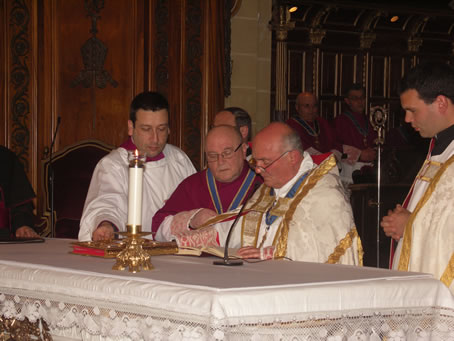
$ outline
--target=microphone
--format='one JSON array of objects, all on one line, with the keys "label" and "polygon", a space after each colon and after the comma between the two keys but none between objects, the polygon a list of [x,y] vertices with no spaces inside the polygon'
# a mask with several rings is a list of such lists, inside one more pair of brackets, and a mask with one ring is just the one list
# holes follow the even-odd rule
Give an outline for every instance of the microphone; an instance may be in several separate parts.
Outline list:
[{"label": "microphone", "polygon": [[53,160],[52,158],[53,154],[53,149],[56,139],[57,133],[58,133],[61,121],[61,117],[59,115],[57,119],[57,123],[51,142],[51,144],[49,152],[49,168],[48,166],[49,172],[49,188],[50,204],[51,226],[51,237],[54,238],[56,237],[56,228],[54,220],[54,173],[52,164]]},{"label": "microphone", "polygon": [[235,219],[230,227],[225,243],[224,256],[222,261],[214,261],[213,264],[216,265],[235,266],[239,265],[243,265],[243,261],[239,259],[233,260],[229,260],[228,248],[232,233],[245,207],[248,202],[260,185],[259,183],[255,183],[254,187],[250,194],[244,202],[244,203],[240,209],[240,210]]}]

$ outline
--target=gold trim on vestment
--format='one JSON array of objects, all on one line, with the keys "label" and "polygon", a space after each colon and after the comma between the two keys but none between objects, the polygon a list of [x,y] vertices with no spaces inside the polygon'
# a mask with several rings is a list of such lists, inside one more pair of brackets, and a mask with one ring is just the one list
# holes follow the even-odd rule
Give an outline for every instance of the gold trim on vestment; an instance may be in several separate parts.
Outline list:
[{"label": "gold trim on vestment", "polygon": [[261,222],[265,213],[274,203],[275,197],[270,195],[271,188],[263,185],[259,189],[259,193],[258,198],[251,203],[250,212],[243,218],[241,230],[241,246],[252,246],[257,247],[258,232],[259,232]]},{"label": "gold trim on vestment", "polygon": [[425,160],[425,161],[421,170],[418,174],[416,178],[418,180],[424,181],[429,183],[432,179],[431,173],[435,173],[436,174],[437,173],[433,171],[434,168],[438,168],[437,171],[438,173],[438,169],[444,164],[437,161],[428,160]]},{"label": "gold trim on vestment", "polygon": [[[196,228],[192,228],[195,229],[199,229],[218,223],[222,222],[222,221],[233,217],[237,215],[240,212],[225,212],[227,213],[220,214],[213,217],[208,220],[200,226]],[[248,211],[246,210],[244,210],[243,213],[243,214]]]},{"label": "gold trim on vestment", "polygon": [[443,274],[440,279],[441,282],[445,284],[448,288],[450,287],[453,281],[454,275],[454,253],[453,253],[447,266]]},{"label": "gold trim on vestment", "polygon": [[[425,160],[419,170],[416,177],[415,178],[403,202],[405,209],[407,205],[405,203],[409,204],[408,203],[413,192],[414,187],[418,179],[418,176],[423,173],[422,172],[425,166],[431,155],[431,152],[433,148],[434,144],[434,138],[432,138],[430,144]],[[393,242],[391,240],[391,246]]]},{"label": "gold trim on vestment", "polygon": [[276,202],[276,196],[270,196],[271,187],[261,186],[259,195],[252,206],[248,207],[250,210],[243,220],[242,227],[242,233],[241,246],[252,246],[257,247],[258,236],[260,231],[263,215],[270,209],[269,214],[272,215],[283,217],[275,236],[273,243],[276,247],[274,255],[275,258],[284,257],[286,253],[287,247],[289,224],[298,205],[311,188],[313,188],[319,179],[330,171],[336,164],[335,156],[331,156],[319,166],[313,169],[299,187],[294,198],[278,198]]},{"label": "gold trim on vestment", "polygon": [[410,215],[409,219],[405,227],[404,234],[403,242],[400,256],[399,261],[398,270],[403,271],[408,271],[408,268],[410,259],[412,239],[412,227],[415,219],[417,215],[421,209],[429,199],[444,172],[454,161],[454,154],[442,165],[433,178],[424,194],[418,203],[414,210]]},{"label": "gold trim on vestment", "polygon": [[[301,201],[307,194],[317,183],[320,179],[336,166],[336,159],[332,154],[331,156],[314,169],[312,171],[302,183],[287,212],[284,216],[280,226],[276,234],[275,240],[273,241],[273,245],[275,245],[274,258],[284,258],[287,252],[288,236],[291,221],[296,210],[296,209]],[[278,235],[280,239],[277,239]]]},{"label": "gold trim on vestment", "polygon": [[[339,243],[335,248],[332,254],[329,255],[328,260],[324,263],[330,264],[334,264],[338,263],[340,259],[351,246],[352,246],[354,237],[359,238],[357,231],[355,227],[353,227]],[[362,266],[362,254],[361,257],[360,263]],[[358,248],[358,254],[360,250]],[[362,243],[359,243],[359,247],[360,245]],[[361,246],[361,250],[362,252],[362,248]]]},{"label": "gold trim on vestment", "polygon": [[426,162],[430,165],[428,166],[433,165],[439,167],[440,167],[444,164],[442,162],[430,160],[426,160],[429,162]]},{"label": "gold trim on vestment", "polygon": [[359,265],[362,266],[363,266],[363,260],[364,252],[362,246],[362,242],[360,237],[358,234],[357,239],[357,249],[359,261]]}]

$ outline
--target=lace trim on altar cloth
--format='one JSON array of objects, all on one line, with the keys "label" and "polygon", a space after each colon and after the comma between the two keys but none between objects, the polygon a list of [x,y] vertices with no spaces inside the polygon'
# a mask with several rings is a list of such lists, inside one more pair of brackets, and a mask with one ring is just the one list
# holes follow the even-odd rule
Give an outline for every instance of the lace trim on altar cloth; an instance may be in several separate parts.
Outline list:
[{"label": "lace trim on altar cloth", "polygon": [[[133,307],[116,308],[116,309],[57,301],[0,293],[0,324],[13,320],[33,322],[35,326],[48,327],[52,336],[65,337],[87,340],[132,340],[207,341],[212,340],[291,341],[376,341],[427,340],[454,341],[454,310],[440,307],[355,310],[345,312],[303,313],[293,316],[265,316],[223,319],[197,319],[191,315],[173,312],[156,313],[152,316],[146,314],[129,312]],[[48,340],[52,338],[36,336],[14,340]],[[5,337],[4,331],[0,331],[0,340],[10,340]]]}]

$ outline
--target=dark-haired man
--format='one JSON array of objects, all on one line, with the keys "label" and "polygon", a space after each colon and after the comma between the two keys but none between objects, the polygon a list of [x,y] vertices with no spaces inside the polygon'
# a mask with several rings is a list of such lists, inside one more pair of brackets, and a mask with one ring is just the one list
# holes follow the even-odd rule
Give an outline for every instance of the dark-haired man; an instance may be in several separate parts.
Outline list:
[{"label": "dark-haired man", "polygon": [[376,158],[375,141],[377,134],[370,123],[366,111],[366,95],[364,87],[356,82],[348,89],[344,100],[347,106],[346,110],[334,120],[336,136],[336,148],[344,154],[347,158],[342,160],[342,166],[341,177],[344,182],[349,183],[353,183],[352,174],[355,170],[359,170],[365,166],[371,166],[371,164]]},{"label": "dark-haired man", "polygon": [[251,153],[251,149],[249,143],[251,139],[252,127],[252,123],[251,118],[247,111],[239,107],[228,107],[218,112],[215,116],[213,122],[214,127],[221,125],[227,125],[235,127],[239,130],[242,137],[243,143],[247,144],[246,157],[248,157]]},{"label": "dark-haired man", "polygon": [[438,63],[429,63],[417,66],[408,73],[401,82],[400,97],[402,106],[405,111],[405,121],[410,124],[423,137],[431,137],[432,139],[426,160],[420,170],[407,197],[402,205],[398,205],[383,218],[381,225],[387,235],[399,241],[392,265],[393,269],[430,273],[440,280],[454,293],[453,271],[454,267],[454,83],[454,68],[448,64]]},{"label": "dark-haired man", "polygon": [[143,180],[142,231],[151,231],[152,217],[168,198],[182,180],[195,172],[195,168],[185,153],[178,148],[166,143],[169,133],[168,102],[161,94],[154,92],[143,92],[135,97],[131,104],[128,126],[129,139],[118,148],[99,161],[93,174],[83,211],[79,234],[79,241],[112,239],[114,235],[114,230],[124,231],[127,219],[128,203],[128,151],[138,150],[141,155],[147,155]]}]

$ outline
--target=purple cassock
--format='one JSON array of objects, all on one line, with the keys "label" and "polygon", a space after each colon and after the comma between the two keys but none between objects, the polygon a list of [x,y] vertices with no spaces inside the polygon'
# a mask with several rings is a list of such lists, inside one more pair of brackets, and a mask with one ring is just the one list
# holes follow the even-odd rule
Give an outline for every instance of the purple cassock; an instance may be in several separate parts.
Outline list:
[{"label": "purple cassock", "polygon": [[300,137],[304,150],[305,150],[311,147],[322,153],[325,153],[330,151],[336,147],[336,139],[334,130],[328,121],[318,116],[314,121],[310,122],[296,116],[289,119],[286,123],[296,131]]},{"label": "purple cassock", "polygon": [[337,145],[336,149],[342,150],[342,145],[347,145],[352,146],[361,150],[375,147],[375,139],[377,138],[377,134],[368,120],[366,115],[362,114],[354,113],[346,111],[334,119],[334,124],[336,133]]},{"label": "purple cassock", "polygon": [[252,171],[245,161],[243,169],[239,177],[230,183],[225,183],[215,180],[208,168],[202,171],[196,173],[183,180],[162,208],[154,215],[152,223],[152,232],[154,237],[161,224],[167,216],[176,214],[185,211],[202,208],[210,209],[218,213],[218,214],[232,210],[241,205],[248,196],[255,186],[255,183],[262,183],[263,179]]}]

